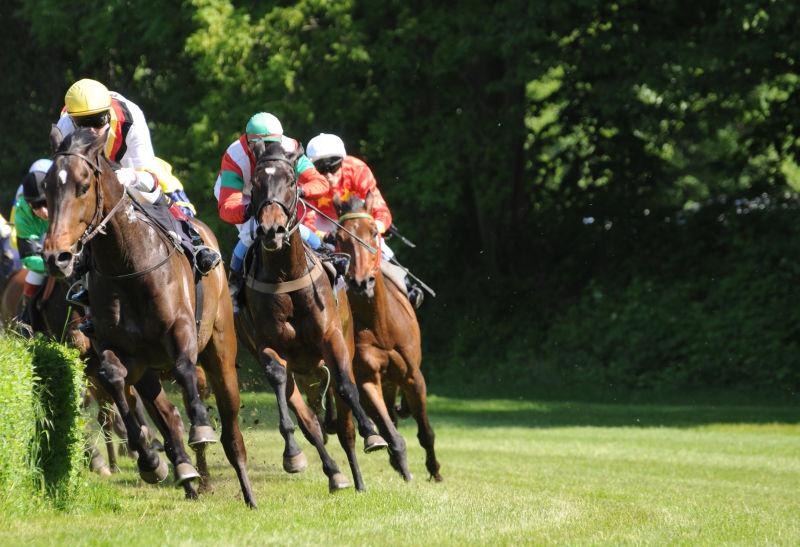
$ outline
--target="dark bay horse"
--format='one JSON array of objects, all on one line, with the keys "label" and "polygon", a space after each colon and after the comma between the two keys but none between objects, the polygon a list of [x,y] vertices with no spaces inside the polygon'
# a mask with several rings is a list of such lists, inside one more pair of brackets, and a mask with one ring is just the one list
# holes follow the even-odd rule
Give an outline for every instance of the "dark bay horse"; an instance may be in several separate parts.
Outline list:
[{"label": "dark bay horse", "polygon": [[289,405],[294,410],[303,434],[319,453],[330,492],[351,486],[324,447],[323,433],[316,415],[307,406],[294,380],[294,375],[316,374],[323,360],[329,365],[336,396],[340,400],[337,432],[347,455],[357,490],[365,489],[356,459],[351,411],[355,418],[367,452],[386,447],[386,443],[377,433],[361,407],[351,368],[353,341],[350,314],[345,291],[335,293],[318,259],[311,254],[301,239],[297,214],[299,192],[294,167],[295,157],[287,157],[280,143],[259,143],[256,153],[258,159],[253,177],[252,204],[259,225],[257,239],[252,248],[246,279],[244,304],[236,319],[240,338],[264,368],[268,380],[275,391],[278,403],[279,429],[285,441],[283,462],[285,471],[296,472],[306,467],[306,459],[293,437],[294,425],[289,414]]},{"label": "dark bay horse", "polygon": [[[88,289],[96,331],[93,344],[101,359],[99,377],[104,387],[111,393],[127,428],[129,446],[138,453],[139,474],[149,483],[165,479],[167,466],[144,442],[139,423],[131,411],[124,385],[133,384],[156,418],[156,423],[165,438],[165,449],[174,466],[176,482],[184,487],[187,497],[197,497],[191,481],[199,476],[183,447],[183,424],[176,408],[166,399],[158,373],[170,369],[184,394],[192,427],[189,442],[197,449],[213,435],[206,407],[202,403],[197,383],[196,363],[200,358],[213,389],[222,423],[222,441],[226,455],[237,474],[246,504],[256,506],[246,468],[246,451],[238,423],[240,401],[235,367],[236,345],[231,301],[221,265],[202,279],[202,299],[196,302],[193,267],[170,237],[134,206],[133,199],[117,179],[112,165],[102,153],[108,134],[81,128],[64,139],[54,156],[54,164],[44,180],[51,220],[43,252],[50,272],[56,276],[69,276],[81,252],[89,251]],[[215,236],[199,221],[196,226],[209,246],[217,246]],[[197,324],[195,310],[202,310]]]},{"label": "dark bay horse", "polygon": [[[67,286],[65,282],[55,283],[51,277],[41,289],[42,294],[31,303],[31,329],[77,349],[85,365],[84,373],[88,381],[83,405],[86,409],[93,400],[98,404],[97,421],[101,428],[108,457],[107,464],[92,443],[88,447],[91,469],[105,476],[119,471],[112,432],[125,439],[126,435],[122,424],[115,410],[113,400],[108,392],[100,385],[97,375],[99,368],[99,358],[91,347],[90,340],[76,327],[82,317],[76,309],[70,307],[66,302]],[[10,325],[16,316],[21,300],[25,277],[28,271],[23,269],[13,272],[0,293],[0,319],[6,324]],[[130,396],[136,400],[134,410],[140,422],[144,424],[144,409],[140,398],[133,392]],[[151,433],[145,425],[145,439],[151,444]]]},{"label": "dark bay horse", "polygon": [[[353,197],[343,204],[336,195],[334,201],[342,228],[338,229],[336,235],[337,249],[351,256],[351,266],[348,272],[348,290],[355,326],[355,339],[356,351],[353,363],[354,372],[366,409],[389,444],[390,462],[405,480],[412,480],[408,467],[405,442],[396,429],[395,398],[399,387],[402,391],[405,403],[417,422],[419,442],[426,452],[426,467],[433,481],[441,481],[440,466],[434,452],[434,434],[428,419],[426,405],[426,383],[420,368],[422,355],[420,331],[416,315],[405,294],[398,284],[386,278],[383,273],[378,229],[372,216],[372,194],[368,193],[366,201]],[[355,239],[360,239],[372,247],[372,251]]]}]

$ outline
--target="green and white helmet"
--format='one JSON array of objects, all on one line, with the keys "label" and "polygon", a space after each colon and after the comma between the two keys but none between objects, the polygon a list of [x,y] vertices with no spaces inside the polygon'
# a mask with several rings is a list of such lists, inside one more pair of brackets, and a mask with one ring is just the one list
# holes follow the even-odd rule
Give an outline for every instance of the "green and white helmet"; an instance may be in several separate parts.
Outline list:
[{"label": "green and white helmet", "polygon": [[283,134],[283,129],[281,123],[276,116],[265,112],[259,112],[251,117],[247,123],[246,128],[246,132],[247,140],[251,142],[260,141],[281,141]]}]

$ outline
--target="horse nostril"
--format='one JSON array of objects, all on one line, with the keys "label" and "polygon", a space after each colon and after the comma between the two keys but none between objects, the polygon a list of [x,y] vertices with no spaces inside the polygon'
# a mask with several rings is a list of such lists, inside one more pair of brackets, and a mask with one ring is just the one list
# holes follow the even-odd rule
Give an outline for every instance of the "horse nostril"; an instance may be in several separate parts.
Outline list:
[{"label": "horse nostril", "polygon": [[374,289],[375,283],[375,276],[371,276],[367,279],[366,284],[366,288],[369,290]]},{"label": "horse nostril", "polygon": [[276,235],[285,235],[285,234],[287,230],[285,226],[280,225],[275,228],[275,231]]}]

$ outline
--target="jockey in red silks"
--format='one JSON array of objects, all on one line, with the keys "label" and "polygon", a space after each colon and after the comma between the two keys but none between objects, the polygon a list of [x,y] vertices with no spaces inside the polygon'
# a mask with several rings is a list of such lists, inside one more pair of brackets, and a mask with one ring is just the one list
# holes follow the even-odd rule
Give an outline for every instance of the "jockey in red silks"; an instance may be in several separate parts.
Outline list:
[{"label": "jockey in red silks", "polygon": [[[270,113],[261,112],[252,116],[246,126],[245,133],[228,146],[222,158],[220,171],[215,184],[214,192],[218,202],[219,217],[226,222],[236,225],[239,232],[239,238],[231,259],[229,285],[234,302],[234,308],[237,309],[237,298],[243,279],[243,262],[247,249],[253,244],[258,222],[246,212],[251,198],[252,184],[251,179],[256,163],[254,154],[255,144],[260,141],[280,142],[286,154],[301,152],[295,166],[298,183],[303,196],[307,199],[314,199],[328,194],[328,182],[315,168],[312,162],[302,153],[302,147],[299,142],[283,134],[283,129],[279,119]],[[314,249],[318,249],[322,243],[311,230],[301,225],[300,229],[301,237]]]},{"label": "jockey in red silks", "polygon": [[[343,201],[353,195],[365,200],[368,193],[372,193],[373,205],[372,214],[379,232],[381,250],[385,260],[391,259],[394,255],[393,251],[388,247],[383,236],[392,224],[392,215],[377,185],[376,179],[368,165],[362,160],[346,153],[345,146],[341,138],[332,134],[321,133],[309,141],[307,151],[309,157],[319,172],[328,180],[330,188],[327,194],[316,199],[306,197],[308,201],[329,217],[337,220],[337,213],[333,204],[333,196],[338,193]],[[304,222],[309,228],[314,229],[318,236],[324,240],[330,240],[336,229],[334,224],[309,209]],[[424,298],[424,294],[421,289],[410,281],[408,276],[404,276],[410,302],[415,308],[419,308]]]}]

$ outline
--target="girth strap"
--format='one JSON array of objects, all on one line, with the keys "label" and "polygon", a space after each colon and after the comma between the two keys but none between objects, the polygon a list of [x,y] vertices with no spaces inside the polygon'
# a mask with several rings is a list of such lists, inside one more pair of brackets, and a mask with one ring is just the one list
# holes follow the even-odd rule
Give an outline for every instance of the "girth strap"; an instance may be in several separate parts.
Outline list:
[{"label": "girth strap", "polygon": [[289,281],[277,283],[267,283],[259,281],[252,277],[248,276],[246,280],[246,285],[255,291],[268,294],[283,294],[293,292],[311,286],[323,273],[322,265],[319,261],[315,261],[314,267],[302,277]]}]

